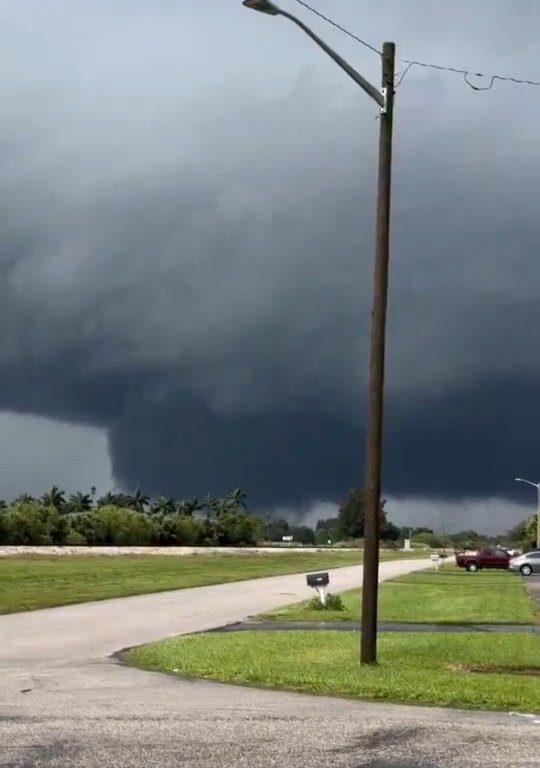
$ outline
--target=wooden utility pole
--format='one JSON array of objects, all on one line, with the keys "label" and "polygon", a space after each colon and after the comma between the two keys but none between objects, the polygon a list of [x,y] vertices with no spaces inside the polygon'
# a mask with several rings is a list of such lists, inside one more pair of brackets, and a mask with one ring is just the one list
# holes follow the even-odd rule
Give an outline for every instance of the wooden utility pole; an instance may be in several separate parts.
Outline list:
[{"label": "wooden utility pole", "polygon": [[377,612],[379,557],[379,527],[382,456],[385,344],[388,282],[390,207],[395,61],[395,44],[390,42],[383,43],[382,56],[382,86],[381,91],[369,82],[301,20],[292,14],[282,9],[272,0],[243,0],[243,6],[268,15],[286,18],[302,30],[358,85],[380,106],[380,125],[375,260],[372,315],[365,473],[365,524],[364,575],[363,583],[361,659],[362,663],[371,664],[376,662],[377,634]]},{"label": "wooden utility pole", "polygon": [[377,618],[380,530],[380,507],[382,464],[385,352],[389,257],[393,114],[395,62],[395,43],[385,42],[382,51],[382,92],[385,98],[385,105],[381,110],[379,144],[377,204],[370,352],[368,405],[365,465],[365,483],[364,554],[362,600],[361,662],[365,664],[377,663]]}]

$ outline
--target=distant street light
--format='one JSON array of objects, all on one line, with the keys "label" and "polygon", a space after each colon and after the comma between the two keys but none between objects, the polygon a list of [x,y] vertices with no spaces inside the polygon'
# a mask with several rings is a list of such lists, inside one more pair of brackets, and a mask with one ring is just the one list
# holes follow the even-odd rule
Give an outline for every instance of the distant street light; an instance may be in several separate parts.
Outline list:
[{"label": "distant street light", "polygon": [[540,483],[536,483],[522,478],[515,478],[515,482],[522,482],[532,486],[537,489],[537,503],[536,516],[537,520],[536,531],[536,548],[540,550]]},{"label": "distant street light", "polygon": [[382,463],[384,376],[389,252],[393,110],[394,100],[395,44],[390,42],[384,43],[382,49],[382,86],[380,90],[370,83],[298,18],[282,9],[269,0],[243,0],[243,5],[259,12],[274,16],[281,16],[291,21],[310,37],[341,69],[375,101],[380,108],[380,120],[374,278],[373,287],[369,374],[368,410],[366,442],[364,497],[365,502],[364,545],[362,608],[361,662],[371,664],[377,661],[377,615],[380,526],[380,502]]}]

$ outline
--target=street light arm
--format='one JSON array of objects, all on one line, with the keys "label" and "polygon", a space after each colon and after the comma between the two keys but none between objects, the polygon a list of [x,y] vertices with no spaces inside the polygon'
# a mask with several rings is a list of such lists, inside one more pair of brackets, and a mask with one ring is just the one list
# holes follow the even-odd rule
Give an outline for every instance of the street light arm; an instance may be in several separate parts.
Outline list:
[{"label": "street light arm", "polygon": [[359,73],[344,59],[299,19],[295,16],[287,12],[280,10],[280,14],[294,23],[308,35],[352,80],[358,85],[383,109],[385,105],[385,99],[382,93],[376,88]]},{"label": "street light arm", "polygon": [[516,483],[517,482],[522,482],[530,485],[538,489],[540,488],[540,483],[535,483],[531,481],[521,478],[515,478]]},{"label": "street light arm", "polygon": [[307,35],[358,85],[383,109],[386,104],[386,100],[382,93],[370,83],[359,73],[344,59],[298,18],[292,14],[283,10],[273,3],[266,0],[244,0],[243,5],[254,10],[272,15],[280,15],[294,23]]}]

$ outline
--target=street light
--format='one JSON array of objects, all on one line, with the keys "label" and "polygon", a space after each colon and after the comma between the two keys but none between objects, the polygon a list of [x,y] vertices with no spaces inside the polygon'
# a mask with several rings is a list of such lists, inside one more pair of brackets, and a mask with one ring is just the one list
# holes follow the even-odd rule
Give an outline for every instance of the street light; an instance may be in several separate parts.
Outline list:
[{"label": "street light", "polygon": [[535,483],[531,481],[521,478],[515,478],[515,482],[522,482],[531,485],[537,489],[537,506],[536,515],[537,519],[536,534],[536,548],[540,550],[540,483]]},{"label": "street light", "polygon": [[269,0],[243,0],[243,5],[259,12],[274,16],[281,16],[291,21],[310,37],[341,69],[375,101],[380,108],[380,126],[378,160],[378,180],[373,287],[370,346],[368,406],[366,442],[364,497],[365,505],[361,654],[361,663],[375,663],[377,659],[377,609],[379,562],[380,516],[380,501],[382,462],[384,378],[389,252],[393,109],[394,99],[395,43],[385,42],[382,49],[382,86],[380,90],[371,84],[298,18],[282,9]]},{"label": "street light", "polygon": [[249,8],[264,13],[271,15],[279,15],[280,11],[278,7],[273,3],[268,0],[244,0],[246,1],[242,4]]}]

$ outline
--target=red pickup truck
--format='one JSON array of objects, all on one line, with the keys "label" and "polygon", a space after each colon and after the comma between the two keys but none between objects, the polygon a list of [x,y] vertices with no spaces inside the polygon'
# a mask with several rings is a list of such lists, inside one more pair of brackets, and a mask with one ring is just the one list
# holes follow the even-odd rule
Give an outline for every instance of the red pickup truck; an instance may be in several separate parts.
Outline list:
[{"label": "red pickup truck", "polygon": [[499,548],[487,548],[474,552],[466,552],[456,553],[455,557],[456,565],[465,568],[470,572],[475,572],[481,569],[507,569],[511,556],[506,550]]}]

